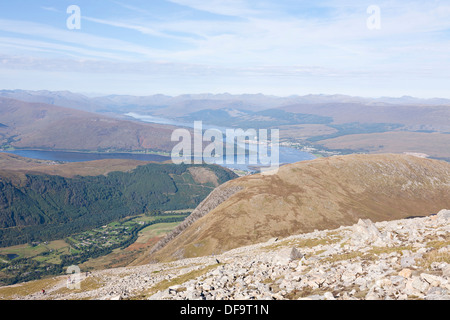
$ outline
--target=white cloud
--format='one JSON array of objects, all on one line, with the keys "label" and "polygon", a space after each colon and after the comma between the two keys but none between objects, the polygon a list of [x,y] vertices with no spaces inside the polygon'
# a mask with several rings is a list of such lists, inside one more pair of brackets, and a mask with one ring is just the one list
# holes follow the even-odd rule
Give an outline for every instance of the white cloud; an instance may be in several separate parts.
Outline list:
[{"label": "white cloud", "polygon": [[[230,0],[167,0],[194,10],[239,18],[225,19],[209,14],[180,15],[180,19],[152,19],[149,12],[130,3],[112,1],[133,13],[132,17],[123,14],[120,19],[107,15],[92,17],[83,16],[83,20],[103,25],[103,30],[112,27],[108,36],[89,34],[83,30],[75,32],[57,28],[38,23],[0,19],[0,30],[18,35],[0,38],[1,52],[10,56],[6,60],[12,67],[42,70],[65,70],[65,65],[75,64],[80,72],[127,74],[145,77],[145,73],[151,73],[153,77],[202,77],[206,87],[208,82],[223,85],[222,79],[237,83],[235,78],[248,79],[255,85],[268,86],[272,79],[281,79],[285,88],[303,85],[311,89],[312,83],[338,89],[345,85],[356,87],[363,83],[357,80],[363,78],[371,79],[381,87],[384,82],[408,78],[409,83],[429,79],[430,83],[447,75],[450,70],[448,59],[450,19],[450,5],[440,1],[359,1],[320,1],[315,3],[299,0],[285,2]],[[381,30],[371,31],[366,26],[368,4],[378,4],[381,9]],[[122,36],[134,33],[141,40],[148,34],[150,41],[135,42]],[[305,3],[311,10],[297,13],[289,11],[290,7],[302,8]],[[341,87],[323,79],[340,80]],[[34,56],[36,60],[20,60],[19,57]],[[293,84],[287,85],[288,78]],[[119,27],[123,32],[116,32]]]},{"label": "white cloud", "polygon": [[146,10],[135,6],[129,5],[129,4],[117,1],[111,0],[114,3],[126,9],[142,14],[148,15],[150,13]]},{"label": "white cloud", "polygon": [[49,7],[43,6],[41,8],[44,10],[54,12],[58,12],[58,13],[61,11],[53,7]]},{"label": "white cloud", "polygon": [[157,36],[157,37],[174,39],[182,41],[188,40],[184,37],[171,35],[160,31],[147,25],[140,24],[133,22],[128,21],[124,22],[108,20],[89,17],[83,15],[83,19],[89,21],[97,23],[111,26],[115,27],[128,29],[136,31],[146,35]]},{"label": "white cloud", "polygon": [[[102,52],[106,53],[102,56],[107,60],[111,53],[115,53],[117,57],[128,60],[159,57],[165,53],[145,46],[135,44],[118,39],[102,37],[81,32],[55,28],[47,25],[32,22],[0,19],[0,30],[32,37],[43,38],[54,41],[64,44],[70,44],[75,47],[82,48],[88,48],[95,49],[98,56]],[[17,38],[17,41],[22,41],[21,38]],[[45,42],[39,42],[42,44]]]},{"label": "white cloud", "polygon": [[[19,52],[23,52],[19,55],[24,56],[24,52],[44,52],[59,56],[62,54],[68,58],[77,59],[83,58],[94,59],[109,59],[119,61],[124,60],[123,54],[102,51],[83,48],[74,45],[70,45],[41,41],[20,38],[6,37],[0,37],[0,47],[3,53],[9,52],[12,54]],[[54,60],[54,58],[48,59],[49,61]]]},{"label": "white cloud", "polygon": [[249,4],[248,1],[242,0],[210,0],[206,1],[202,0],[167,0],[170,2],[195,9],[197,10],[204,11],[220,15],[233,16],[237,16],[239,17],[257,14],[259,11]]}]

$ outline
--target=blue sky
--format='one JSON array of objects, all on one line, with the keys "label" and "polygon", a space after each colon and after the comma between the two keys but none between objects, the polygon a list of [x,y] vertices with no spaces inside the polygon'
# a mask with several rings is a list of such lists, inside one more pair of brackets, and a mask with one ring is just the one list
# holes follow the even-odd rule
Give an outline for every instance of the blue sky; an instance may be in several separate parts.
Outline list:
[{"label": "blue sky", "polygon": [[[360,1],[246,0],[83,0],[18,0],[0,2],[0,89],[63,90],[86,93],[147,95],[159,93],[174,95],[189,93],[263,93],[283,96],[313,94],[345,94],[370,97],[411,95],[424,98],[439,97],[450,98],[449,82],[450,68],[450,1],[380,0]],[[66,9],[71,5],[77,5],[81,11],[81,29],[67,29],[66,20],[70,17]],[[366,11],[373,4],[380,9],[380,29],[368,29],[367,21],[373,13]]]}]

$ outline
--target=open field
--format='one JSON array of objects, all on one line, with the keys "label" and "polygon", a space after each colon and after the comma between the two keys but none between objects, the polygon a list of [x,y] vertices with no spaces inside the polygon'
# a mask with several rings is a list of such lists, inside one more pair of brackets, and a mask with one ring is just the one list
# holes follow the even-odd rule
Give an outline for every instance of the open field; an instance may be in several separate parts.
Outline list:
[{"label": "open field", "polygon": [[167,233],[174,229],[191,211],[180,209],[178,213],[172,212],[156,216],[142,215],[113,222],[107,225],[74,235],[62,240],[13,246],[0,249],[0,283],[12,283],[38,279],[47,275],[61,274],[68,265],[77,264],[84,271],[126,266],[136,260],[147,249],[152,246]]},{"label": "open field", "polygon": [[180,222],[174,222],[170,223],[161,223],[149,226],[140,231],[138,235],[138,239],[136,240],[135,244],[145,244],[149,242],[149,240],[155,237],[161,237],[175,228],[179,223]]},{"label": "open field", "polygon": [[149,226],[139,231],[137,240],[131,245],[124,249],[119,248],[114,250],[110,254],[94,259],[92,259],[80,265],[81,270],[99,270],[117,267],[124,267],[130,265],[139,265],[146,259],[145,252],[152,247],[168,233],[177,227],[181,222],[174,222],[172,223],[160,223]]},{"label": "open field", "polygon": [[35,258],[46,252],[61,252],[68,249],[69,245],[63,240],[58,240],[45,243],[41,243],[35,246],[32,246],[28,244],[13,246],[4,248],[0,248],[0,256],[11,255],[17,255],[17,258]]}]

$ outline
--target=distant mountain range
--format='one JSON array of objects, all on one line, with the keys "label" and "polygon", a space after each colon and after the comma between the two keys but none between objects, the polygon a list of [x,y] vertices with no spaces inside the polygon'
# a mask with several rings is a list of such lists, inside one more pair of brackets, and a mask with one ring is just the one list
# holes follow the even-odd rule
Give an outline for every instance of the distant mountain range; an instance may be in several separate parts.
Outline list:
[{"label": "distant mountain range", "polygon": [[160,94],[145,96],[112,95],[95,97],[66,91],[1,90],[0,95],[0,133],[1,145],[22,148],[32,148],[99,151],[117,150],[121,151],[156,150],[169,152],[175,144],[169,140],[174,127],[144,123],[126,115],[131,113],[165,118],[180,125],[200,120],[209,125],[239,128],[279,128],[282,142],[304,146],[314,146],[318,153],[322,150],[344,154],[351,153],[422,153],[434,158],[450,160],[450,125],[450,99],[421,99],[407,96],[395,98],[388,97],[374,98],[355,97],[343,95],[312,95],[281,97],[258,94],[186,94],[172,97]]},{"label": "distant mountain range", "polygon": [[[343,95],[325,95],[321,94],[297,95],[282,97],[260,94],[245,94],[235,95],[227,93],[219,94],[187,94],[176,96],[170,96],[159,94],[144,96],[118,95],[100,95],[95,97],[67,91],[49,91],[43,90],[39,91],[21,90],[0,90],[0,97],[10,98],[28,102],[37,102],[56,105],[94,112],[123,112],[156,110],[164,108],[168,110],[177,110],[177,115],[181,115],[181,112],[194,112],[202,109],[233,108],[254,111],[259,111],[267,109],[299,104],[353,103],[375,105],[395,104],[410,105],[425,105],[434,106],[443,105],[450,106],[450,99],[439,98],[423,99],[409,96],[369,98]],[[169,114],[167,110],[162,112]]]}]

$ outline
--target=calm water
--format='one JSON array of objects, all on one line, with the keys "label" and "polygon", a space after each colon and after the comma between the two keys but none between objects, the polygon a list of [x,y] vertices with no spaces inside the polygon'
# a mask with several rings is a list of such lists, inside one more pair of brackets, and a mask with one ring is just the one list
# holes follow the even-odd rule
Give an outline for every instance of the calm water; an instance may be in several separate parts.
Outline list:
[{"label": "calm water", "polygon": [[[20,156],[34,159],[70,162],[80,162],[107,159],[126,159],[161,162],[170,160],[170,157],[151,154],[119,153],[86,153],[76,152],[54,151],[22,150],[16,150],[14,151],[6,151]],[[279,147],[279,165],[315,159],[314,155],[293,148],[283,147]],[[193,124],[179,123],[172,120],[161,118],[156,118],[148,116],[140,116],[136,114],[127,114],[134,118],[146,122],[184,126],[193,126]],[[237,164],[236,160],[234,164],[227,164],[223,160],[223,166],[229,168],[250,171],[254,171],[254,168],[249,163],[247,155],[245,164]],[[249,145],[242,146],[247,150],[255,151],[256,145]],[[204,129],[213,128],[213,127],[204,125]],[[226,129],[214,127],[215,128],[223,131]]]},{"label": "calm water", "polygon": [[[315,159],[316,157],[310,153],[304,152],[294,148],[284,147],[279,147],[279,165]],[[192,128],[194,127],[193,123],[186,123],[178,122],[174,120],[144,115],[140,115],[135,113],[129,113],[125,115],[144,122],[163,124],[166,124],[184,127],[188,127]],[[225,164],[225,159],[223,162],[224,167],[242,170],[250,171],[254,171],[251,165],[246,165],[249,163],[247,154],[246,159],[246,164],[237,164],[237,160],[234,164]],[[203,124],[203,129],[216,129],[225,134],[227,128]],[[240,146],[253,152],[258,149],[258,145],[246,144]],[[270,153],[270,147],[269,149],[269,155]]]},{"label": "calm water", "polygon": [[[3,151],[5,152],[28,158],[43,160],[59,161],[66,162],[80,162],[107,159],[128,159],[144,161],[148,161],[163,162],[171,159],[170,157],[148,154],[116,153],[84,153],[74,152],[52,151],[26,150],[15,150],[13,151]],[[315,159],[313,155],[290,148],[280,147],[280,165],[302,161]],[[229,168],[247,171],[254,171],[249,163],[247,154],[246,160],[247,158],[246,164],[238,164],[235,157],[235,164],[226,164],[224,159],[224,162],[223,166]]]}]

